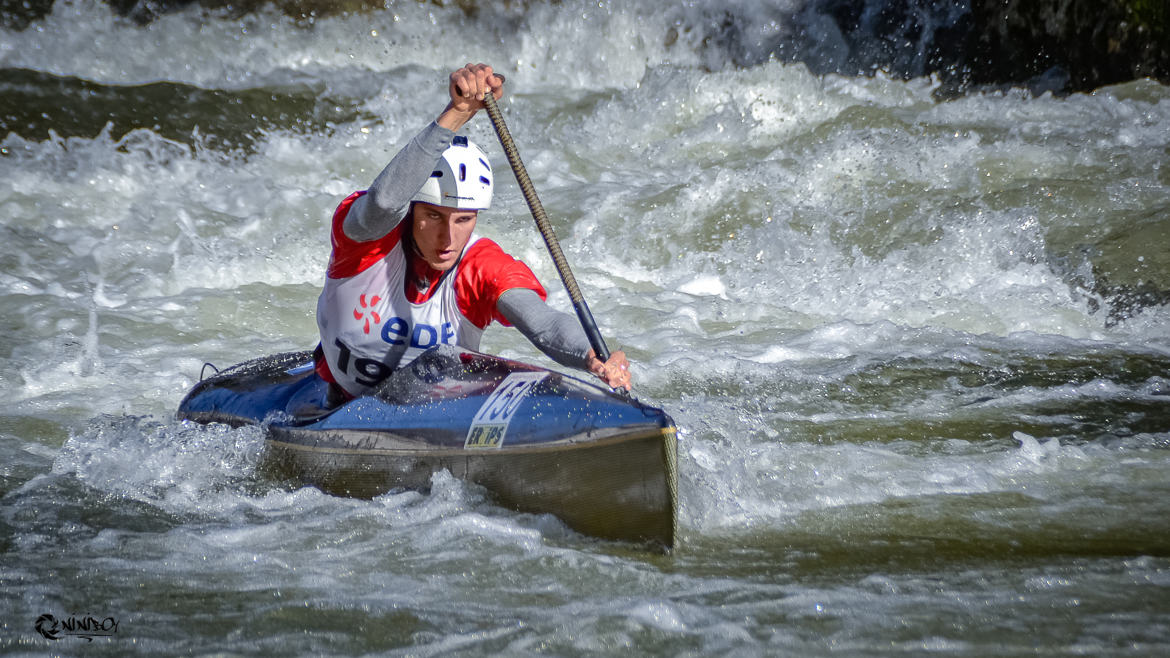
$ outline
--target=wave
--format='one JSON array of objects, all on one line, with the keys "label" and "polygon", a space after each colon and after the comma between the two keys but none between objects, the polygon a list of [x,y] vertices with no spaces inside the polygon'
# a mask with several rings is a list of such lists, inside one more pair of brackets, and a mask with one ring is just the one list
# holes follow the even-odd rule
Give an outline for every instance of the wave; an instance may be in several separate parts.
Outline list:
[{"label": "wave", "polygon": [[[199,23],[268,20],[276,14],[305,31],[324,23],[355,16],[376,24],[388,17],[405,29],[413,16],[450,29],[440,45],[448,45],[452,31],[488,33],[500,40],[522,39],[540,41],[543,33],[557,33],[566,23],[574,29],[553,43],[549,57],[565,57],[564,46],[586,38],[602,51],[612,47],[636,58],[650,50],[662,50],[673,63],[697,64],[708,71],[756,66],[769,61],[802,62],[817,74],[872,75],[879,70],[904,79],[933,75],[943,80],[942,96],[994,85],[1022,85],[1035,93],[1086,90],[1148,76],[1170,81],[1170,52],[1161,47],[1170,31],[1170,15],[1145,3],[1111,0],[1089,12],[1069,11],[1067,0],[1045,0],[1017,5],[981,0],[860,0],[747,0],[694,2],[666,7],[648,0],[630,3],[519,0],[503,3],[460,0],[454,2],[286,0],[106,0],[114,22],[145,27],[176,12],[198,17]],[[12,30],[40,30],[59,8],[52,0],[32,0],[3,13],[3,25]]]}]

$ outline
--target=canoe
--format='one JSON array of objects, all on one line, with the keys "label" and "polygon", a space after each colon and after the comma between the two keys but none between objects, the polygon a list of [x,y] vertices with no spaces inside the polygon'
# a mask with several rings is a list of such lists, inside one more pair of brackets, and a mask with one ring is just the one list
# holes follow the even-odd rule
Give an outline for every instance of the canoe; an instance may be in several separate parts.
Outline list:
[{"label": "canoe", "polygon": [[499,505],[523,512],[555,515],[576,531],[596,537],[668,549],[674,545],[677,508],[677,448],[675,424],[664,411],[580,379],[533,365],[443,345],[429,350],[381,383],[374,391],[331,409],[324,408],[327,386],[314,372],[311,352],[284,353],[241,363],[200,381],[181,402],[177,417],[199,423],[258,424],[266,429],[263,471],[340,496],[372,497],[397,489],[427,489],[434,473],[443,470],[485,488]]}]

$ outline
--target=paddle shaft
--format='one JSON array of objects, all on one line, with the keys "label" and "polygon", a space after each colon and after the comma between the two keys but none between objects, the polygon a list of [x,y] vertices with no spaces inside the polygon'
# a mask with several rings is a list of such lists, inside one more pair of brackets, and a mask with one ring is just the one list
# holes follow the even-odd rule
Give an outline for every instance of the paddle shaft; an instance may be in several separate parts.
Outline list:
[{"label": "paddle shaft", "polygon": [[610,354],[573,275],[548,218],[538,197],[494,97],[490,91],[485,95],[484,102],[490,119],[539,230],[542,236],[593,350],[598,359],[603,363],[609,360]]}]

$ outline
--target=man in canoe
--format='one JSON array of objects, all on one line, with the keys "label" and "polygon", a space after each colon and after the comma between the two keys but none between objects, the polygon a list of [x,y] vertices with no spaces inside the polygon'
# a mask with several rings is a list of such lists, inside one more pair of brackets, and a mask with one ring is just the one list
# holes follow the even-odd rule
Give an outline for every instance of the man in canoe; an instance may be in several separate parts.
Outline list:
[{"label": "man in canoe", "polygon": [[539,350],[560,364],[589,371],[613,388],[630,388],[629,364],[623,352],[615,350],[604,364],[597,358],[576,318],[546,306],[546,292],[528,266],[505,253],[496,243],[475,233],[479,210],[489,209],[495,177],[484,152],[456,132],[484,106],[483,97],[489,90],[497,100],[503,96],[503,80],[485,64],[469,65],[449,74],[449,103],[436,120],[415,136],[374,180],[370,188],[347,196],[334,213],[331,230],[332,253],[317,310],[321,341],[316,360],[317,373],[330,384],[331,403],[360,395],[429,348],[444,342],[478,350],[483,330],[493,321],[517,327]]}]

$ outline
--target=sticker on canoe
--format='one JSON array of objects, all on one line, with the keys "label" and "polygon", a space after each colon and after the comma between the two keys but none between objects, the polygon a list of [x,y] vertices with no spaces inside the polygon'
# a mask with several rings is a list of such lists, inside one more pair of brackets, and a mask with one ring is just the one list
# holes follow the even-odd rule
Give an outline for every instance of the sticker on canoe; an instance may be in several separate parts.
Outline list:
[{"label": "sticker on canoe", "polygon": [[515,372],[508,375],[490,395],[480,408],[473,419],[465,440],[465,449],[495,449],[502,445],[511,419],[525,397],[535,385],[546,377],[549,373],[533,372]]}]

